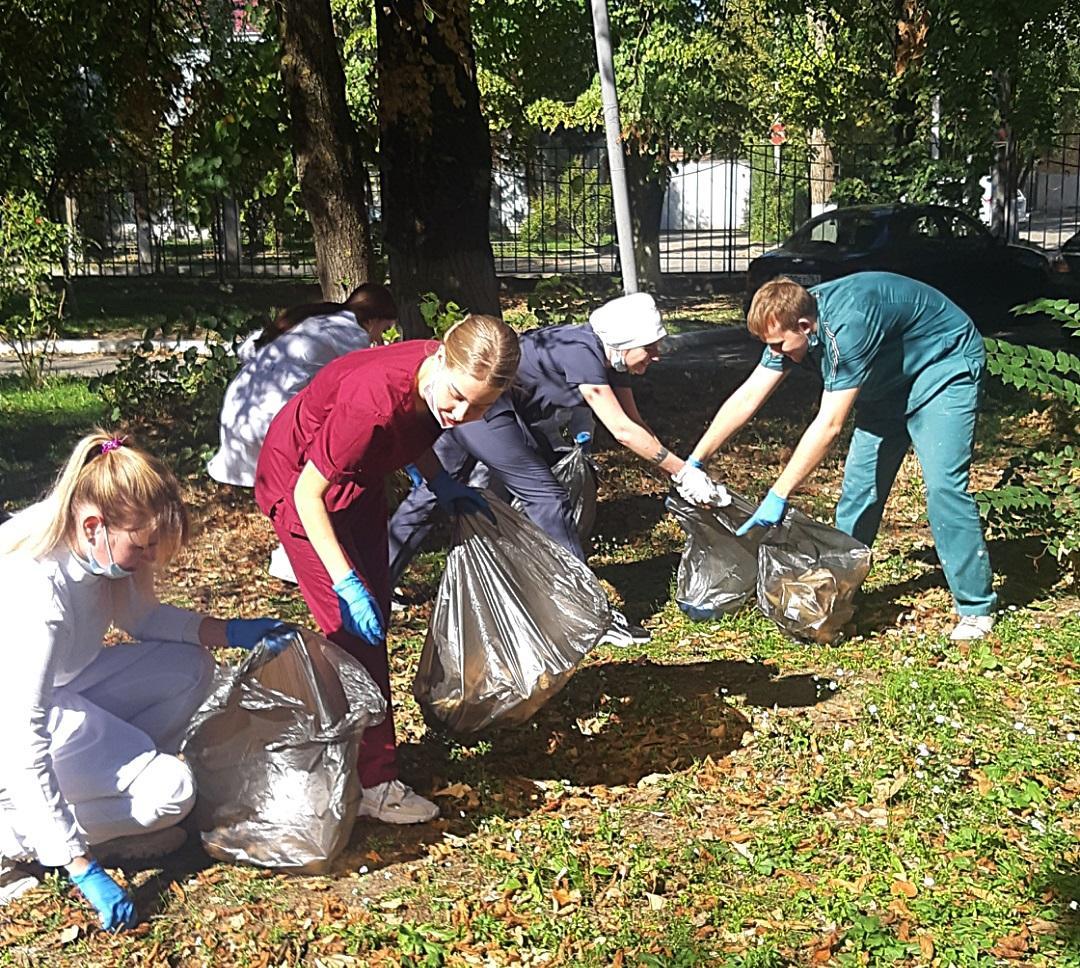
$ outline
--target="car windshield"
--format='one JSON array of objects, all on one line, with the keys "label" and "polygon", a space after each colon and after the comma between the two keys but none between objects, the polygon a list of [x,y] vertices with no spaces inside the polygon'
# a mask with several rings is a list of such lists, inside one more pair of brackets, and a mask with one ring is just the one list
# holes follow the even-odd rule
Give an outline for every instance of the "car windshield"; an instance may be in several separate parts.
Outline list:
[{"label": "car windshield", "polygon": [[785,248],[793,252],[820,251],[824,248],[835,248],[854,251],[866,251],[874,247],[880,235],[883,221],[866,212],[838,212],[826,215],[803,226],[785,243]]}]

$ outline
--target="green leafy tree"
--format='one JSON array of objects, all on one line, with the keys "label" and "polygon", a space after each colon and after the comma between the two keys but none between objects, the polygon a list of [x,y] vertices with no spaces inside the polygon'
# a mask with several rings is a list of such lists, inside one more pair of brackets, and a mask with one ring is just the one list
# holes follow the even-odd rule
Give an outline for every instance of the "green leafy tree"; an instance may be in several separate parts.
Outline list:
[{"label": "green leafy tree", "polygon": [[[609,5],[616,72],[639,277],[654,289],[660,282],[659,229],[663,197],[673,166],[673,148],[690,160],[713,151],[730,150],[738,142],[748,119],[745,90],[748,25],[739,23],[744,8],[718,0],[615,0]],[[546,127],[547,131],[602,132],[602,105],[592,41],[592,26],[587,5],[550,0],[540,4],[480,4],[478,10],[479,62],[487,73],[487,89],[498,106],[495,117],[519,110],[529,123]],[[525,78],[519,100],[508,94]],[[566,47],[562,55],[552,48],[561,43]]]},{"label": "green leafy tree", "polygon": [[65,257],[70,240],[67,228],[46,218],[37,199],[30,192],[0,197],[0,340],[15,352],[23,379],[31,386],[41,386],[48,372],[55,346],[63,303],[63,291],[53,287],[52,274]]}]

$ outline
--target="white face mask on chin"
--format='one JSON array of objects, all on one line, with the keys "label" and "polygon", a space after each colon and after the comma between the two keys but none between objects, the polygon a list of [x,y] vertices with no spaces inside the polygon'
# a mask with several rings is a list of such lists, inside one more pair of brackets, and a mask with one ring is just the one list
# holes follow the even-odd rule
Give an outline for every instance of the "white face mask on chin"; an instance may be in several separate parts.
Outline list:
[{"label": "white face mask on chin", "polygon": [[454,425],[444,421],[436,402],[436,374],[443,372],[445,368],[443,364],[439,362],[436,369],[432,372],[426,384],[422,390],[422,396],[426,403],[431,414],[442,429],[447,429]]},{"label": "white face mask on chin", "polygon": [[625,360],[625,355],[624,351],[607,347],[607,353],[609,361],[613,369],[618,373],[625,373],[629,371]]}]

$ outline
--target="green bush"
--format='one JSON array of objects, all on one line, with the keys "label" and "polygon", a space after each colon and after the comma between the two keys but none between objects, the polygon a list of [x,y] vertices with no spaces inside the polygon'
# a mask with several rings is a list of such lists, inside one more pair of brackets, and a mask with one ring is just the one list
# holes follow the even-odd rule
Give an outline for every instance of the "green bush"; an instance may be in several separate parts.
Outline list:
[{"label": "green bush", "polygon": [[[977,500],[991,535],[1008,538],[1031,537],[1039,539],[1062,568],[1066,582],[1074,582],[1080,569],[1080,448],[1066,442],[1012,458],[995,487],[978,493]],[[988,370],[1006,385],[1042,396],[1072,430],[1071,439],[1075,439],[1080,419],[1080,357],[1062,350],[1054,351],[1032,346],[1020,346],[1002,340],[986,339]],[[1064,299],[1043,299],[1014,310],[1019,314],[1044,313],[1059,321],[1076,336],[1080,335],[1080,304]]]},{"label": "green bush", "polygon": [[150,341],[158,334],[170,338],[182,335],[169,327],[146,331],[143,342],[126,356],[113,372],[92,378],[90,388],[105,400],[107,416],[112,422],[125,424],[167,453],[173,466],[184,471],[194,470],[206,460],[218,442],[218,421],[225,388],[240,366],[235,350],[248,333],[262,325],[263,321],[239,310],[193,321],[206,328],[206,353],[191,348],[175,353],[162,352]]},{"label": "green bush", "polygon": [[519,231],[519,239],[539,248],[555,247],[560,243],[597,248],[611,244],[614,233],[614,213],[611,186],[598,167],[584,167],[580,159],[575,159],[558,172],[554,182],[543,181],[543,190],[534,190],[530,195],[528,215]]},{"label": "green bush", "polygon": [[10,346],[16,355],[24,382],[33,387],[41,387],[49,369],[58,334],[63,305],[63,290],[57,291],[52,284],[52,273],[61,266],[72,240],[66,227],[46,219],[34,195],[25,194],[0,196],[0,341]]}]

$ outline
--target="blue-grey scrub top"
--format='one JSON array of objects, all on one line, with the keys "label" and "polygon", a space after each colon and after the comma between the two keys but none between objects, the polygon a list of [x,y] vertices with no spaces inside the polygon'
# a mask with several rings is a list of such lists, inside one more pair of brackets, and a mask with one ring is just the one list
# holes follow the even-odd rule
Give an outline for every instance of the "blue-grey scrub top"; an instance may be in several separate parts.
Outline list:
[{"label": "blue-grey scrub top", "polygon": [[[985,346],[970,317],[937,289],[910,278],[889,272],[861,272],[809,288],[819,307],[817,333],[812,335],[806,362],[819,366],[827,392],[860,388],[858,405],[902,407],[905,414],[913,413],[945,385],[966,374],[979,381],[985,361]],[[766,347],[760,365],[777,372],[797,364]]]},{"label": "blue-grey scrub top", "polygon": [[524,333],[520,340],[521,357],[514,384],[484,415],[489,419],[512,406],[529,426],[554,415],[558,409],[583,406],[584,402],[580,387],[586,385],[630,386],[630,374],[617,372],[610,364],[602,342],[588,324],[543,327]]}]

